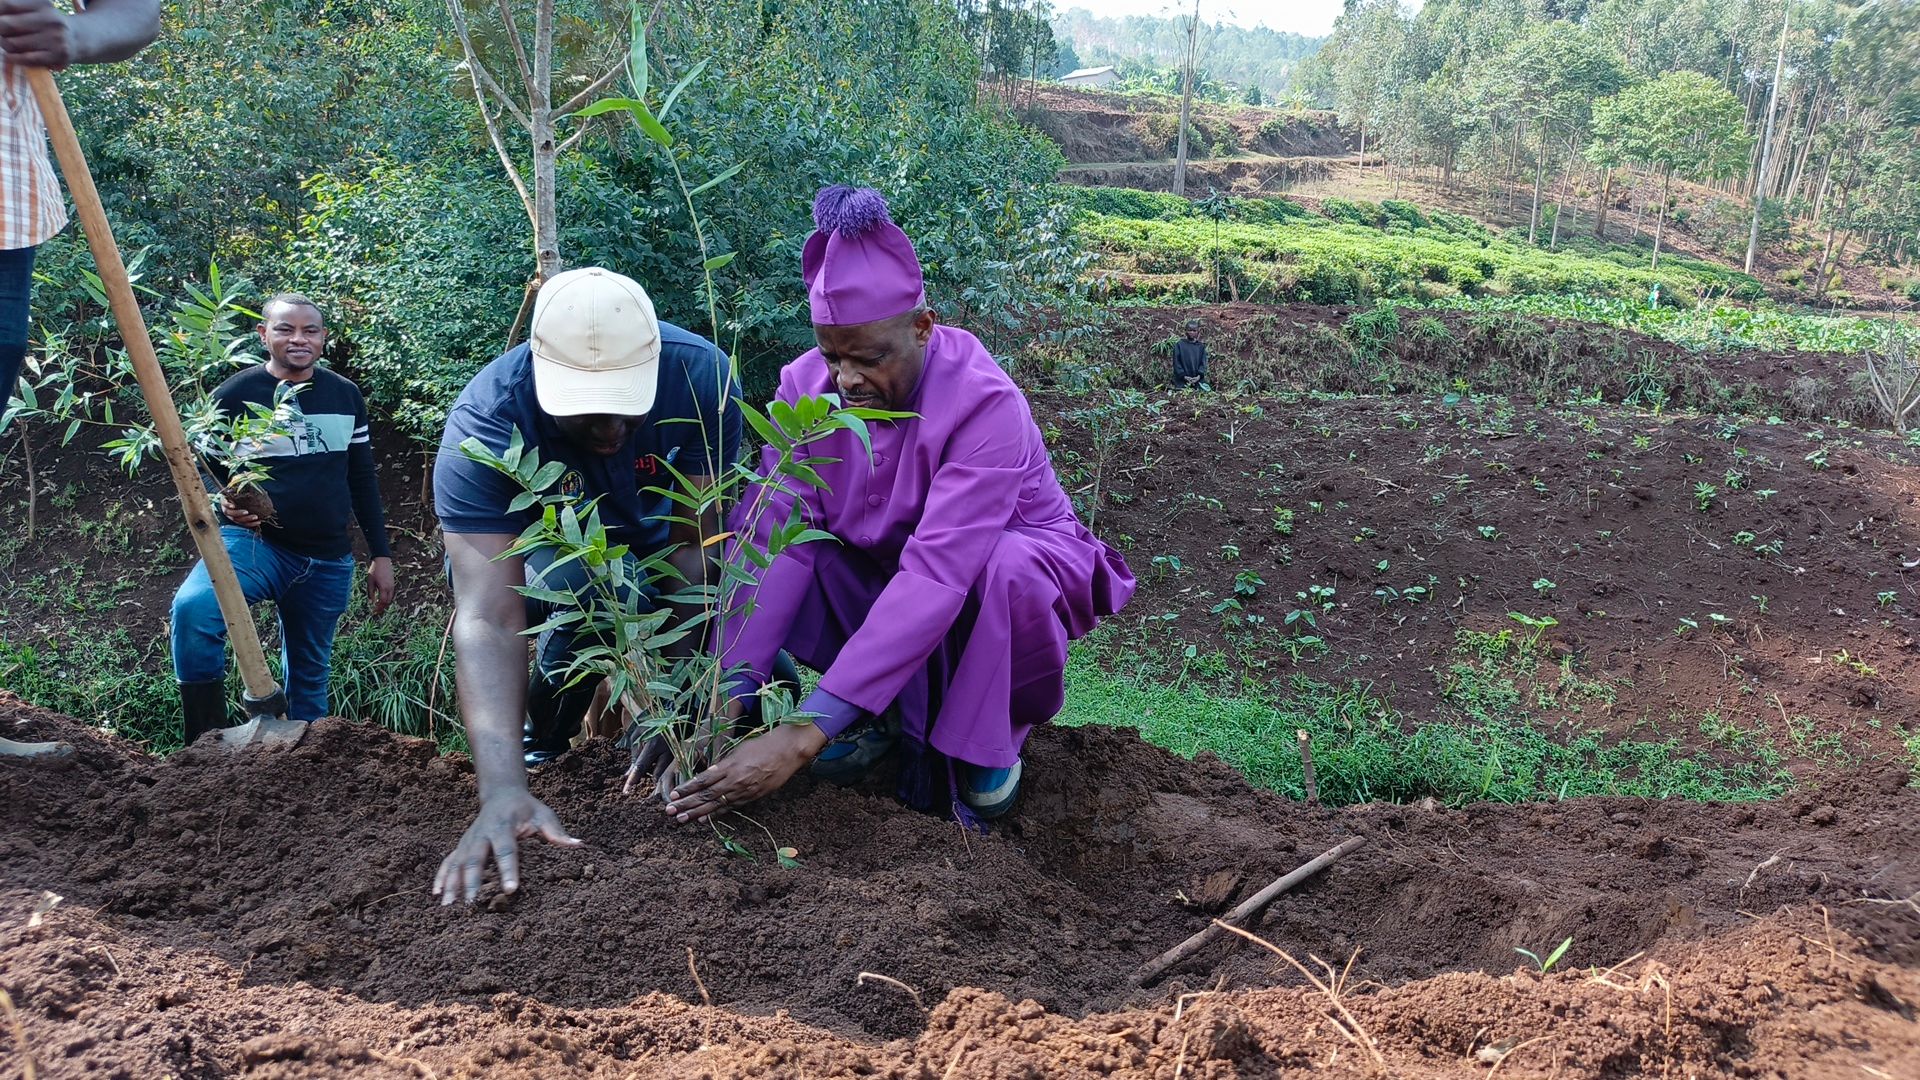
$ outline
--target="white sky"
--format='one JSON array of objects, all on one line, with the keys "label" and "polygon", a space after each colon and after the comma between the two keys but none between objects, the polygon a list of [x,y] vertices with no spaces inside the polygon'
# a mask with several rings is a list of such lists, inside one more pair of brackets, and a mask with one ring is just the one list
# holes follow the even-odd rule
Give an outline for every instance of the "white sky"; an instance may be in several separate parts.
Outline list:
[{"label": "white sky", "polygon": [[[1343,0],[1200,0],[1200,17],[1207,22],[1221,21],[1248,27],[1264,25],[1273,30],[1320,36],[1329,33],[1335,20],[1343,10]],[[1055,8],[1061,12],[1078,6],[1106,18],[1136,15],[1174,16],[1191,12],[1192,0],[1055,0]]]}]

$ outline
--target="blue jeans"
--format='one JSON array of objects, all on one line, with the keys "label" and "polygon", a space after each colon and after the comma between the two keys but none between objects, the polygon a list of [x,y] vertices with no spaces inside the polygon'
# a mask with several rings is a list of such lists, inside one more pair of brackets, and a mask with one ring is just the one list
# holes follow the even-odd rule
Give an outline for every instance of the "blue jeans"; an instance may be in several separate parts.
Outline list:
[{"label": "blue jeans", "polygon": [[[282,665],[289,719],[311,722],[327,714],[330,659],[337,623],[349,604],[354,576],[354,558],[318,559],[293,554],[273,546],[251,530],[227,524],[220,532],[249,606],[269,599],[277,604],[281,629]],[[171,645],[176,679],[182,683],[217,681],[225,677],[226,630],[204,561],[196,565],[176,593],[172,607]]]},{"label": "blue jeans", "polygon": [[8,399],[15,395],[27,348],[29,333],[29,307],[35,247],[0,250],[0,416],[5,413]]}]

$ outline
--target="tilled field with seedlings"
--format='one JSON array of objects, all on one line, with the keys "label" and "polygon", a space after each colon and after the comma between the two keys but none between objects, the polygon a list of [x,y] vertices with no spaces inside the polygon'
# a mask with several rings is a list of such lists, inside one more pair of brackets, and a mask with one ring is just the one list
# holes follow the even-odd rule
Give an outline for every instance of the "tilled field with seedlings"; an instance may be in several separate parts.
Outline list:
[{"label": "tilled field with seedlings", "polygon": [[[592,745],[536,776],[535,788],[589,844],[579,852],[532,851],[522,894],[442,909],[425,892],[433,865],[463,825],[473,786],[465,760],[367,726],[325,720],[295,751],[150,759],[73,721],[16,704],[5,707],[8,735],[73,739],[80,753],[63,771],[0,764],[0,969],[19,1027],[7,1054],[30,1053],[40,1076],[1085,1076],[1452,1075],[1498,1067],[1502,1076],[1900,1075],[1920,1051],[1912,1010],[1920,998],[1920,880],[1920,797],[1899,768],[1870,769],[1780,802],[1737,807],[1606,798],[1527,806],[1309,808],[1251,788],[1218,761],[1183,762],[1120,731],[1042,729],[1030,745],[1031,788],[1013,817],[988,837],[970,837],[875,793],[800,786],[720,826],[755,854],[728,857],[713,829],[673,827],[640,800],[619,796],[620,754]],[[1250,941],[1217,942],[1145,988],[1128,981],[1137,967],[1281,873],[1351,835],[1363,846],[1278,901],[1253,929],[1311,972]]]},{"label": "tilled field with seedlings", "polygon": [[[1200,320],[1209,355],[1210,381],[1219,390],[1438,396],[1453,392],[1513,394],[1548,403],[1588,400],[1652,411],[1729,412],[1803,420],[1885,425],[1867,382],[1865,362],[1857,353],[1803,349],[1760,349],[1733,344],[1699,350],[1635,330],[1524,312],[1311,305],[1224,304],[1115,309],[1101,335],[1084,347],[1085,358],[1060,358],[1029,378],[1070,387],[1084,380],[1144,390],[1170,381],[1171,345],[1189,319]],[[1818,319],[1825,337],[1852,347],[1867,335],[1860,320],[1831,331]]]},{"label": "tilled field with seedlings", "polygon": [[1524,722],[1559,739],[1664,740],[1747,766],[1748,786],[1761,791],[1788,775],[1908,758],[1920,744],[1920,578],[1920,476],[1908,443],[1836,425],[1551,409],[1476,398],[1251,399],[1220,395],[1046,394],[1040,406],[1065,482],[1100,531],[1122,546],[1144,585],[1108,639],[1107,662],[1118,670],[1147,657],[1185,656],[1184,675],[1249,671],[1268,679],[1356,686],[1409,722],[1471,718]]}]

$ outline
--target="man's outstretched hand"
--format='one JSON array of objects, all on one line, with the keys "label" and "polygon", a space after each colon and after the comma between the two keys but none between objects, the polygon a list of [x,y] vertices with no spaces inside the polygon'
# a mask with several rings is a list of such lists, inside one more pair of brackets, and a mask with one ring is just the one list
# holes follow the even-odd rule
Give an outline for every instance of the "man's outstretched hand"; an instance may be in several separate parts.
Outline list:
[{"label": "man's outstretched hand", "polygon": [[476,817],[455,848],[441,863],[431,891],[440,898],[444,907],[461,898],[470,903],[478,897],[489,853],[498,866],[502,892],[513,893],[519,886],[518,841],[537,836],[555,846],[576,847],[583,842],[567,834],[556,815],[548,807],[523,789],[485,799]]},{"label": "man's outstretched hand", "polygon": [[737,808],[772,793],[819,754],[829,740],[816,724],[782,724],[758,736],[742,740],[718,762],[670,792],[665,812],[682,823],[702,820],[725,810]]}]

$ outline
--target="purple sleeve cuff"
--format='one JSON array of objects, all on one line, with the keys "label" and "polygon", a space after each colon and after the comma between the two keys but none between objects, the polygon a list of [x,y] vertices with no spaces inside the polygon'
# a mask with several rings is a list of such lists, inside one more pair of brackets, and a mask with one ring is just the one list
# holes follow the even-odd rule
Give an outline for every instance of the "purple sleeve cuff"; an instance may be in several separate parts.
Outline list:
[{"label": "purple sleeve cuff", "polygon": [[850,727],[864,715],[865,710],[823,689],[816,688],[800,706],[801,711],[818,714],[813,723],[830,739],[836,737]]}]

